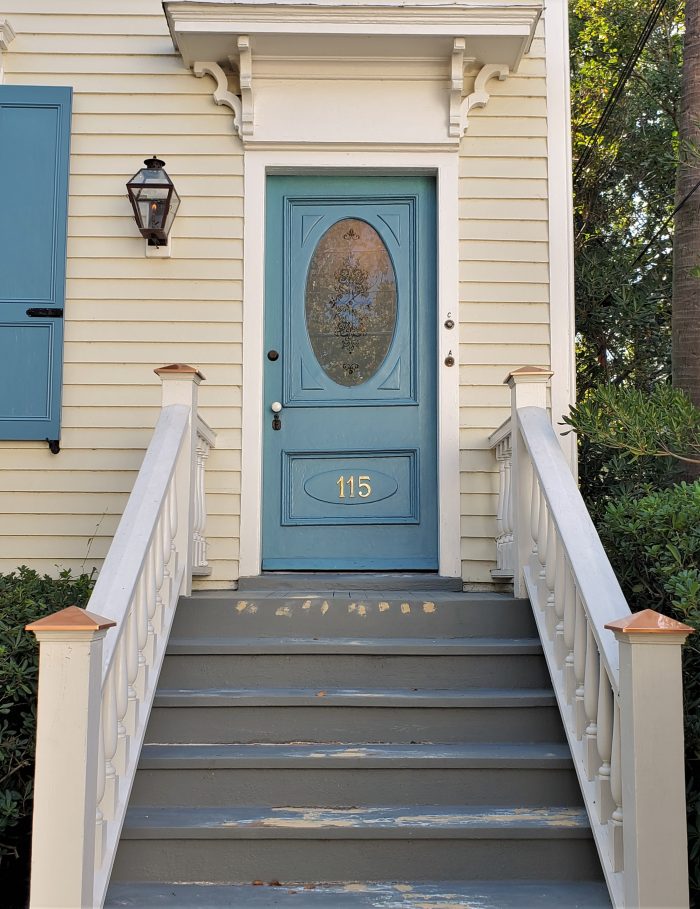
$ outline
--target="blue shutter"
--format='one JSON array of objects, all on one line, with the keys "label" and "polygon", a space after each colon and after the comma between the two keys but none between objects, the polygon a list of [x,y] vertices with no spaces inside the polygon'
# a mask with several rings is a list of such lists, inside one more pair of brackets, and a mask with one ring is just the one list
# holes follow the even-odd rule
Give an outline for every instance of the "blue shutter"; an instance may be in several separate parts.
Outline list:
[{"label": "blue shutter", "polygon": [[0,439],[59,439],[63,348],[63,313],[65,290],[66,236],[71,96],[71,88],[0,85],[0,180],[2,203],[0,207]]}]

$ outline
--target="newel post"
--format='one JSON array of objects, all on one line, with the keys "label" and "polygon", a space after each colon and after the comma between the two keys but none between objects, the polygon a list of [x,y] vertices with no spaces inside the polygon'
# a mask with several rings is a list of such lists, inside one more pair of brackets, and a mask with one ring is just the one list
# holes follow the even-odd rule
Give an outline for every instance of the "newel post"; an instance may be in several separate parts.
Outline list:
[{"label": "newel post", "polygon": [[194,542],[193,538],[195,507],[196,457],[197,442],[196,430],[198,399],[198,387],[205,377],[197,368],[184,364],[172,364],[154,370],[162,381],[162,407],[178,404],[187,406],[190,412],[188,433],[183,442],[183,448],[177,462],[175,480],[175,487],[177,511],[177,528],[174,540],[174,544],[177,551],[186,555],[181,594],[187,595],[191,594],[192,571],[194,556]]},{"label": "newel post", "polygon": [[511,372],[504,380],[511,390],[512,460],[511,476],[513,503],[513,530],[515,559],[513,580],[515,597],[527,597],[523,573],[523,569],[527,565],[531,552],[532,540],[529,529],[532,486],[531,468],[528,455],[520,431],[517,414],[519,408],[531,406],[545,409],[547,405],[547,387],[553,372],[537,367],[525,366]]},{"label": "newel post", "polygon": [[650,610],[645,610],[606,625],[614,633],[619,645],[620,667],[619,681],[625,906],[641,909],[681,909],[689,906],[683,732],[683,702],[680,649],[693,628]]},{"label": "newel post", "polygon": [[35,909],[88,907],[93,905],[93,880],[95,860],[98,755],[99,751],[103,638],[107,629],[117,624],[74,606],[27,625],[26,630],[33,632],[40,643],[37,733],[34,796],[30,908]]}]

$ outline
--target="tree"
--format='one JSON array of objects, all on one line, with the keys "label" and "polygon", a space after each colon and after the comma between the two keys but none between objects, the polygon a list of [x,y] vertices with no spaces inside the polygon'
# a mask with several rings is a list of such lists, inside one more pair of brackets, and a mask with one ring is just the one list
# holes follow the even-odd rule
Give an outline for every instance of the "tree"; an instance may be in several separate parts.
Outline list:
[{"label": "tree", "polygon": [[641,0],[574,0],[571,11],[573,158],[578,161],[589,148],[585,166],[577,168],[575,183],[575,230],[578,376],[579,397],[601,381],[631,385],[647,391],[670,375],[672,256],[671,222],[662,227],[672,213],[678,142],[678,105],[682,43],[682,0],[668,0],[603,133],[594,135],[600,115],[648,17],[650,4]]},{"label": "tree", "polygon": [[697,162],[700,145],[700,0],[687,0],[686,4],[679,129],[681,144],[676,187],[676,202],[673,283],[672,333],[672,366],[673,384],[685,391],[696,405],[700,407],[700,186],[700,167]]}]

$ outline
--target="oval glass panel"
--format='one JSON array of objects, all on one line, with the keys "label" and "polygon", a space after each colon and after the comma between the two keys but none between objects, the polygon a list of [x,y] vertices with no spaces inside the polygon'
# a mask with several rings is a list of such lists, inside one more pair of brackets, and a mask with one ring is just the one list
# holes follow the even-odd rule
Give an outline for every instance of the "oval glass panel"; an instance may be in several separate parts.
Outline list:
[{"label": "oval glass panel", "polygon": [[337,384],[348,387],[360,385],[374,376],[386,357],[395,331],[397,307],[396,277],[388,251],[378,232],[366,222],[356,219],[344,219],[331,226],[320,239],[310,262],[305,295],[305,318],[312,349],[322,369]]}]

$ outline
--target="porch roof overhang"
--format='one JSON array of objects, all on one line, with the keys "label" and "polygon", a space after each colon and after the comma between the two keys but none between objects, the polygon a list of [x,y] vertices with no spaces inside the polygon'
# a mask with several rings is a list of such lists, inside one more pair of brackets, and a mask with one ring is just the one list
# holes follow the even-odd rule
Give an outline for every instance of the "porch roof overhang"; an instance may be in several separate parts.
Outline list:
[{"label": "porch roof overhang", "polygon": [[317,145],[446,148],[456,149],[467,128],[470,109],[484,107],[491,96],[487,83],[496,78],[501,81],[517,69],[530,46],[543,9],[542,0],[284,0],[165,0],[163,5],[174,46],[195,76],[211,75],[216,82],[214,101],[233,110],[236,130],[246,148]]},{"label": "porch roof overhang", "polygon": [[464,40],[466,56],[479,65],[497,64],[516,71],[523,56],[529,48],[544,5],[542,0],[455,0],[449,3],[441,0],[319,0],[301,3],[296,0],[278,0],[270,3],[257,0],[165,0],[163,5],[173,42],[188,68],[202,60],[213,60],[222,65],[228,60],[240,37],[249,36],[256,54],[267,57],[378,58],[412,57],[450,59],[456,38]]}]

